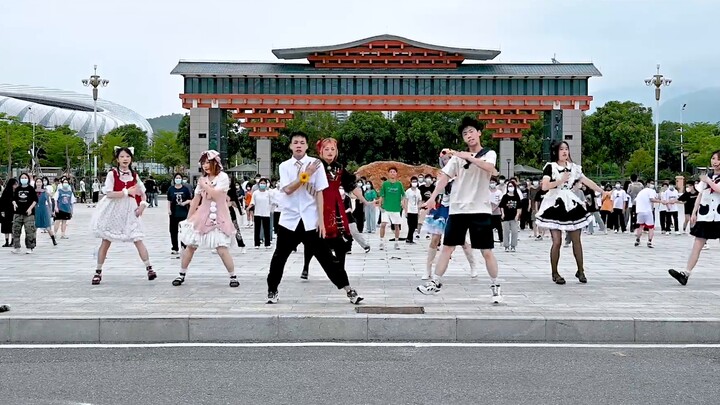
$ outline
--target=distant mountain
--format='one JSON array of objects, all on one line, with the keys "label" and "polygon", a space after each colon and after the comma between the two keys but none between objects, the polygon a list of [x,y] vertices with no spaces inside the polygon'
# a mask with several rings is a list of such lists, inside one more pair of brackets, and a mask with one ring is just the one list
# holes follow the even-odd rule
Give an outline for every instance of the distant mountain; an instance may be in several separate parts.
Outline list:
[{"label": "distant mountain", "polygon": [[[672,86],[662,89],[660,109],[660,120],[680,122],[682,105],[687,104],[683,117],[684,122],[709,122],[713,123],[720,122],[720,87],[713,87],[677,95],[676,88]],[[603,90],[591,93],[594,99],[591,105],[591,112],[611,100],[624,101],[631,100],[655,109],[654,89],[643,86],[635,88],[623,88]]]},{"label": "distant mountain", "polygon": [[177,132],[179,124],[184,114],[172,114],[170,115],[164,115],[159,117],[147,119],[153,129],[154,133],[162,130],[167,131]]}]

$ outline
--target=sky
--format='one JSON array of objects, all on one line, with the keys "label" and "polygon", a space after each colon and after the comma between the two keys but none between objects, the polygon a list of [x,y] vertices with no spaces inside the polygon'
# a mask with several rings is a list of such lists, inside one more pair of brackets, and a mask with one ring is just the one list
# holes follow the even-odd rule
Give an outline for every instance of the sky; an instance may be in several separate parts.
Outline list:
[{"label": "sky", "polygon": [[720,35],[720,2],[709,0],[400,0],[326,1],[322,0],[254,2],[235,0],[27,0],[19,1],[1,0],[0,11],[0,83],[23,84],[89,93],[81,84],[97,63],[99,75],[111,81],[99,96],[132,109],[148,118],[183,111],[178,95],[182,92],[182,78],[169,74],[179,60],[277,61],[271,49],[336,44],[382,34],[391,34],[437,45],[501,50],[496,62],[549,62],[554,55],[561,62],[593,62],[604,75],[590,80],[590,92],[599,103],[621,97],[648,104],[653,102],[653,93],[642,81],[655,73],[655,65],[661,63],[661,72],[674,81],[664,92],[664,98],[720,85],[720,48],[716,42]]}]

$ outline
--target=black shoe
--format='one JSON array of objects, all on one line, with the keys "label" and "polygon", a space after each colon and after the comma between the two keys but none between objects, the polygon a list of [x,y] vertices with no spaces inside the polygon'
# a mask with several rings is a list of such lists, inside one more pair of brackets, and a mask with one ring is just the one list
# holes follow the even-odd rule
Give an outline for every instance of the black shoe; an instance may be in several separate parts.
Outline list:
[{"label": "black shoe", "polygon": [[0,313],[9,311],[10,310],[9,306],[5,305],[0,305]]},{"label": "black shoe", "polygon": [[635,243],[634,244],[635,247],[638,247],[640,244],[640,239],[636,239]]},{"label": "black shoe", "polygon": [[360,303],[363,299],[363,297],[359,296],[356,290],[352,289],[351,290],[347,292],[347,296],[349,299],[351,303],[356,305]]},{"label": "black shoe", "polygon": [[367,253],[372,249],[370,248],[372,247],[368,246],[364,248],[365,253]]},{"label": "black shoe", "polygon": [[276,292],[270,292],[268,293],[267,304],[276,304],[278,301],[278,293]]},{"label": "black shoe", "polygon": [[301,274],[301,279],[306,280],[308,279],[308,269],[303,269],[302,273]]},{"label": "black shoe", "polygon": [[240,284],[238,280],[237,281],[237,276],[231,276],[229,286],[235,288],[235,287],[239,287]]},{"label": "black shoe", "polygon": [[576,271],[575,277],[578,278],[579,282],[582,283],[587,283],[587,279],[584,273],[585,272],[578,271],[577,273]]},{"label": "black shoe", "polygon": [[673,269],[671,269],[667,272],[674,278],[682,285],[684,286],[686,285],[689,278],[689,277],[686,272],[679,272]]}]

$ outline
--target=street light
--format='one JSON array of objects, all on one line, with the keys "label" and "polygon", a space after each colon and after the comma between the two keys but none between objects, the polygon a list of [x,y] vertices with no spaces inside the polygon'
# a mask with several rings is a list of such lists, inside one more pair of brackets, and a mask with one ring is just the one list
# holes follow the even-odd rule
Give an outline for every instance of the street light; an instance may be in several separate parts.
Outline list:
[{"label": "street light", "polygon": [[34,118],[34,114],[31,106],[28,106],[29,114],[32,125],[32,138],[31,161],[31,173],[35,176],[35,168],[36,146],[36,126]]},{"label": "street light", "polygon": [[[92,87],[93,102],[93,142],[97,145],[97,107],[98,91],[98,87],[106,87],[109,83],[109,81],[101,78],[97,73],[97,65],[94,65],[94,73],[87,79],[82,80],[83,85],[87,87]],[[93,157],[94,162],[93,165],[93,177],[97,179],[97,156],[96,153]]]},{"label": "street light", "polygon": [[684,113],[687,104],[686,103],[682,105],[681,112],[680,133],[681,140],[680,147],[681,169],[681,173],[684,173],[684,164],[683,135]]},{"label": "street light", "polygon": [[658,184],[658,162],[659,156],[658,152],[659,136],[659,103],[661,92],[661,87],[670,85],[672,81],[660,74],[660,64],[657,64],[657,73],[652,77],[644,80],[646,85],[655,87],[655,96],[656,102],[655,119],[656,123],[655,134],[655,150],[654,173],[654,178],[655,184]]}]

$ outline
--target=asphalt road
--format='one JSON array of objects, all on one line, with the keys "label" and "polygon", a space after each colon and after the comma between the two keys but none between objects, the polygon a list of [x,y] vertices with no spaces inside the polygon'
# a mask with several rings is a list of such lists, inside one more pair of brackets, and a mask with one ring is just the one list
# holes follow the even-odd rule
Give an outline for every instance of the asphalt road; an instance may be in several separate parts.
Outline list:
[{"label": "asphalt road", "polygon": [[382,404],[720,404],[720,348],[533,348],[481,347],[239,347],[9,349],[0,347],[0,404]]}]

